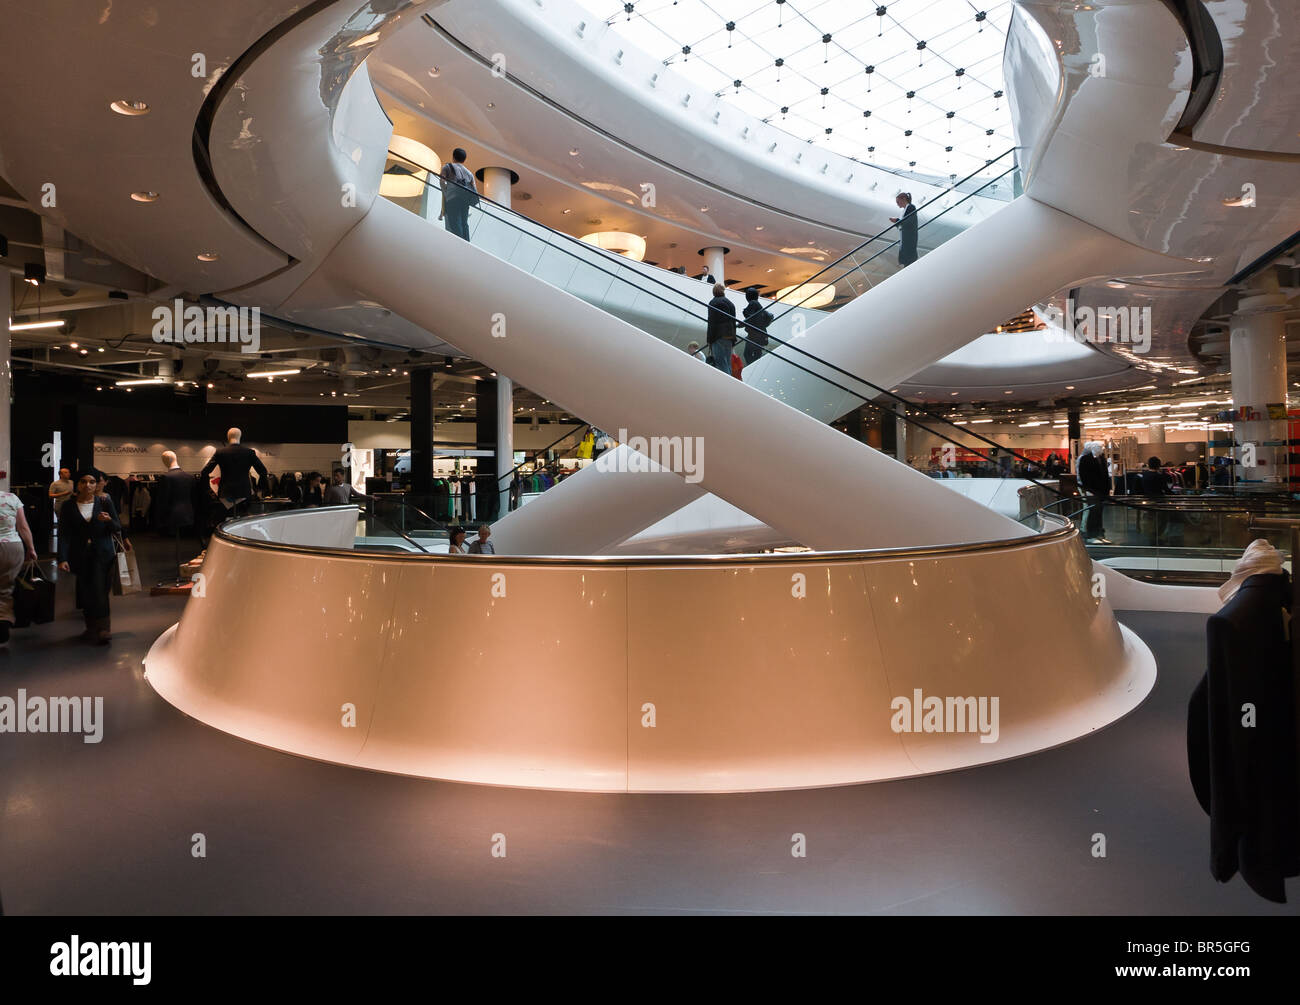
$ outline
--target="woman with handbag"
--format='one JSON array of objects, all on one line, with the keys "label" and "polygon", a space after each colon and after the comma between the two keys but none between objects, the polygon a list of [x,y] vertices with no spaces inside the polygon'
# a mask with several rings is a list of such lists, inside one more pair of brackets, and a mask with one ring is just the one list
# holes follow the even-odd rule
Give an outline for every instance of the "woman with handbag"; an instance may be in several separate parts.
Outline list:
[{"label": "woman with handbag", "polygon": [[86,627],[81,639],[106,645],[111,641],[111,630],[109,601],[112,577],[118,573],[114,537],[122,531],[114,504],[109,497],[98,495],[96,474],[85,471],[77,477],[75,497],[65,502],[60,514],[59,569],[76,577],[76,605],[82,610]]},{"label": "woman with handbag", "polygon": [[25,566],[38,560],[33,537],[26,519],[22,502],[17,495],[0,490],[0,645],[7,643],[14,620],[13,597],[15,582]]}]

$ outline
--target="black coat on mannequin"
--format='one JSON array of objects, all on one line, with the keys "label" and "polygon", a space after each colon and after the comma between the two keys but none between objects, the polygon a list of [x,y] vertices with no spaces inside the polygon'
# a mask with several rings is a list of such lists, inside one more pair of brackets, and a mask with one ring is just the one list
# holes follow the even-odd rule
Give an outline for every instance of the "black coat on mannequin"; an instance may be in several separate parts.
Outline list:
[{"label": "black coat on mannequin", "polygon": [[1225,883],[1239,871],[1252,890],[1270,901],[1286,903],[1284,878],[1300,874],[1300,782],[1297,768],[1296,691],[1284,613],[1290,606],[1290,582],[1287,574],[1259,574],[1246,579],[1235,595],[1207,622],[1208,670],[1193,693],[1189,706],[1187,740],[1190,775],[1195,794],[1211,821],[1211,875]]}]

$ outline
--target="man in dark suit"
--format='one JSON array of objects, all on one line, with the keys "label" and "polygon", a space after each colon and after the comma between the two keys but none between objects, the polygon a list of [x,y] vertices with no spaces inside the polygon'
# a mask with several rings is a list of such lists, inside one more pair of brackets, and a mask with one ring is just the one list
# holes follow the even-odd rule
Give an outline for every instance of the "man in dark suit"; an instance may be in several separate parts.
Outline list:
[{"label": "man in dark suit", "polygon": [[731,374],[731,358],[736,339],[737,323],[737,315],[736,308],[726,296],[726,287],[721,283],[716,283],[713,287],[714,296],[708,304],[707,339],[710,365],[729,375]]},{"label": "man in dark suit", "polygon": [[744,351],[744,360],[747,366],[760,358],[769,342],[767,331],[768,327],[774,320],[774,316],[759,302],[757,286],[751,286],[746,291],[746,303],[743,310],[746,344]]},{"label": "man in dark suit", "polygon": [[254,449],[241,445],[242,431],[236,427],[227,430],[227,444],[216,451],[201,472],[201,478],[206,480],[217,467],[221,470],[218,497],[233,515],[239,505],[247,502],[253,495],[249,469],[256,471],[260,479],[266,480],[268,471]]},{"label": "man in dark suit", "polygon": [[1078,482],[1090,504],[1086,515],[1084,533],[1085,540],[1102,544],[1112,543],[1104,537],[1103,507],[1110,494],[1110,480],[1103,452],[1104,447],[1100,442],[1092,441],[1087,444],[1077,463]]}]

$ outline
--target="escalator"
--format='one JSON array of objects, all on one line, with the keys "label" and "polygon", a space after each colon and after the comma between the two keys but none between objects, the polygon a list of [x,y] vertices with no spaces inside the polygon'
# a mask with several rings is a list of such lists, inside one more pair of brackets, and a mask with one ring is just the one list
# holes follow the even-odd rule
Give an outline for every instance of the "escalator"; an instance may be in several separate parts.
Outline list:
[{"label": "escalator", "polygon": [[[1177,266],[1022,197],[885,283],[871,284],[867,271],[896,243],[890,227],[818,274],[773,310],[770,353],[746,369],[745,382],[823,423],[834,419],[996,326],[1028,303],[1080,277],[1120,266]],[[733,517],[731,529],[760,530],[757,540],[786,543],[804,538],[749,516],[742,503],[709,498],[706,484],[646,466],[622,453],[577,474],[529,507],[503,519],[495,532],[503,550],[536,555],[611,552],[637,533],[692,503],[706,525],[717,527],[720,508]],[[612,255],[545,227],[484,199],[472,218],[471,245],[676,347],[703,338],[710,292],[703,284]],[[921,228],[951,211],[1014,169],[1010,168],[970,193],[945,193],[921,209]],[[813,312],[799,304],[828,282],[857,297],[841,296],[838,311]],[[561,310],[551,331],[535,334],[554,339],[557,353],[565,349],[566,329],[575,325]],[[575,406],[570,388],[557,383],[545,396],[588,419],[590,414]],[[426,316],[420,322],[466,350],[466,336]],[[512,361],[492,364],[535,390],[543,390]],[[495,310],[503,324],[496,348],[508,349],[515,316]],[[634,353],[623,353],[618,369],[636,368],[637,375],[653,374]],[[806,447],[787,464],[790,471],[806,468]],[[427,225],[425,231],[402,227],[428,241],[442,229]],[[944,275],[948,295],[936,299],[930,291],[938,281]],[[631,427],[620,419],[601,426],[614,431]],[[660,433],[657,409],[646,434]],[[755,454],[770,453],[771,438],[765,438]],[[729,452],[731,437],[710,437]],[[855,375],[866,371],[875,378],[868,382]],[[483,329],[482,313],[472,326]],[[472,285],[486,286],[480,274]]]}]

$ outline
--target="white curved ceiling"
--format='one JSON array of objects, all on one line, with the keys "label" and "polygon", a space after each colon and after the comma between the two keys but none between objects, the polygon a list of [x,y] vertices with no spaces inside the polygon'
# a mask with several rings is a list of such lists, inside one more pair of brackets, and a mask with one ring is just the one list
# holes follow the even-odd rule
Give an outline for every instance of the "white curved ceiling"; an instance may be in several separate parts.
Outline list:
[{"label": "white curved ceiling", "polygon": [[757,118],[777,126],[802,141],[893,170],[929,177],[960,177],[982,170],[985,161],[1013,144],[1009,107],[1003,94],[1002,55],[1012,3],[995,0],[972,4],[964,0],[735,0],[578,0],[581,6],[606,23],[627,42]]}]

